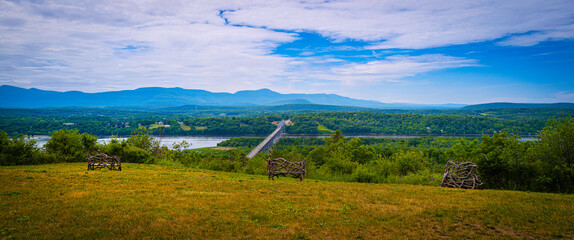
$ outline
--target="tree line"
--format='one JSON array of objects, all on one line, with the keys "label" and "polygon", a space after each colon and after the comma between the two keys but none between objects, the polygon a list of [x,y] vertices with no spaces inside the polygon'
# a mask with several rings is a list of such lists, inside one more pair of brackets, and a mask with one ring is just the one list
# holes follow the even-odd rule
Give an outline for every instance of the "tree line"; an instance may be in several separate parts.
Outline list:
[{"label": "tree line", "polygon": [[[323,180],[368,182],[377,183],[402,183],[438,185],[441,181],[445,163],[449,160],[464,162],[469,161],[477,163],[485,188],[548,192],[574,193],[574,118],[568,116],[548,120],[536,139],[525,141],[505,130],[478,138],[438,137],[422,137],[403,139],[359,138],[346,138],[339,129],[328,138],[283,138],[269,154],[256,156],[253,161],[258,161],[257,165],[264,166],[266,157],[285,157],[294,161],[307,160],[308,177]],[[241,146],[242,139],[232,139],[234,146]]]},{"label": "tree line", "polygon": [[287,133],[296,134],[315,134],[324,133],[319,128],[320,124],[330,129],[340,129],[343,134],[412,134],[423,135],[427,134],[438,135],[491,134],[499,132],[504,129],[513,134],[528,135],[532,135],[543,128],[544,124],[544,120],[511,120],[494,118],[471,116],[445,115],[426,115],[397,113],[391,114],[387,113],[351,112],[332,112],[330,113],[309,113],[299,114],[291,118],[293,125],[287,127]]},{"label": "tree line", "polygon": [[97,139],[94,135],[74,130],[61,129],[52,133],[51,138],[42,148],[35,147],[35,140],[28,140],[24,137],[10,137],[5,131],[0,131],[0,165],[44,164],[62,162],[84,162],[87,155],[101,152],[118,156],[125,162],[173,165],[224,171],[242,172],[252,174],[265,174],[267,157],[282,157],[297,161],[307,158],[308,178],[315,179],[339,181],[352,181],[376,183],[404,183],[436,185],[440,182],[446,161],[450,159],[457,161],[471,161],[478,164],[485,188],[568,193],[574,193],[574,118],[568,116],[550,119],[538,134],[536,141],[523,141],[504,130],[478,139],[438,137],[425,137],[405,139],[346,138],[340,129],[327,138],[284,138],[269,154],[260,154],[252,159],[246,159],[245,155],[256,142],[255,140],[239,139],[231,140],[221,145],[232,145],[237,147],[229,151],[209,150],[203,151],[185,150],[189,143],[183,142],[174,144],[171,149],[160,145],[150,134],[147,128],[134,129],[126,140],[115,139],[103,144],[97,143]]},{"label": "tree line", "polygon": [[88,133],[97,136],[129,136],[131,132],[146,126],[151,135],[193,136],[204,135],[212,136],[231,135],[265,135],[271,133],[276,127],[272,122],[281,120],[281,117],[274,116],[254,117],[224,117],[183,119],[171,118],[141,119],[134,120],[128,117],[117,119],[104,116],[85,116],[63,117],[6,117],[0,117],[0,129],[11,136],[30,135],[51,135],[53,132],[61,130],[77,130],[81,133]]},{"label": "tree line", "polygon": [[[513,109],[503,110],[459,111],[413,111],[402,113],[398,110],[393,113],[371,112],[335,112],[305,113],[244,117],[194,117],[190,115],[168,113],[164,114],[144,112],[100,109],[34,109],[21,110],[0,109],[0,128],[10,136],[29,135],[49,135],[61,129],[71,130],[76,129],[81,133],[87,133],[97,136],[129,136],[131,132],[145,126],[152,135],[192,136],[202,135],[206,136],[229,135],[265,135],[271,133],[275,127],[271,122],[289,118],[294,124],[286,128],[287,133],[294,134],[323,134],[332,132],[324,129],[333,130],[340,129],[344,135],[369,134],[441,135],[486,134],[491,135],[495,132],[499,133],[503,129],[512,134],[529,135],[542,130],[545,121],[537,117],[525,117],[537,115],[530,112],[526,113]],[[515,113],[523,115],[515,119],[495,118],[490,116],[510,116]],[[545,110],[544,115],[554,116],[555,111]],[[481,114],[488,116],[478,116],[472,114]]]}]

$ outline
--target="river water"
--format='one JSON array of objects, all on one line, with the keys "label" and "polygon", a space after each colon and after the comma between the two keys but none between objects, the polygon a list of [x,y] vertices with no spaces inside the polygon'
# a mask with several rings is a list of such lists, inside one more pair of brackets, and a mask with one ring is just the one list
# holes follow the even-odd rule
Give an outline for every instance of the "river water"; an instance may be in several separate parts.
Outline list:
[{"label": "river water", "polygon": [[[192,144],[188,149],[195,149],[209,147],[215,147],[219,143],[226,140],[230,139],[232,137],[219,137],[187,136],[183,136],[179,137],[167,136],[169,137],[155,138],[155,139],[159,140],[162,146],[166,146],[170,148],[172,147],[173,143],[179,143],[185,141]],[[48,136],[34,136],[29,138],[38,140],[37,146],[41,147],[51,138]],[[98,143],[105,143],[111,140],[113,138],[106,137],[102,138],[98,138]],[[123,140],[127,138],[118,138],[116,139]]]},{"label": "river water", "polygon": [[[233,136],[223,137],[190,136],[168,136],[160,138],[155,138],[160,141],[160,145],[171,148],[174,143],[179,143],[185,141],[192,144],[188,149],[194,149],[210,147],[216,147],[218,143],[225,141],[233,137]],[[387,138],[394,138],[405,139],[412,138],[420,136],[398,135],[351,135],[345,137],[364,137]],[[29,137],[29,139],[34,139],[38,140],[37,144],[40,148],[51,138],[48,136],[35,136],[33,137]],[[300,136],[296,135],[288,135],[285,137],[328,137],[329,135]],[[102,138],[98,138],[98,143],[105,143],[111,140],[113,138],[106,137]],[[524,141],[532,141],[537,139],[530,137],[523,137],[519,140]],[[126,138],[116,138],[122,140]],[[266,136],[258,136],[263,138]],[[240,136],[235,136],[236,137],[242,137]]]}]

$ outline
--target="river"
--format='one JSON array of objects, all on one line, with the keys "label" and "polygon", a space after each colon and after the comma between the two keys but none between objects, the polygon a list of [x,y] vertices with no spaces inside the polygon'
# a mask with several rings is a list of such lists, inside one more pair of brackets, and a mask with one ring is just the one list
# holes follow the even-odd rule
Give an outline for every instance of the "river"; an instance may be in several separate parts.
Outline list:
[{"label": "river", "polygon": [[[172,147],[173,143],[185,141],[192,144],[188,149],[194,149],[210,147],[215,147],[219,143],[229,139],[233,137],[215,137],[193,136],[165,136],[167,137],[157,138],[155,139],[160,140],[160,144],[163,146]],[[35,136],[29,138],[38,140],[37,146],[41,147],[51,138],[48,136]],[[105,143],[111,140],[113,138],[106,137],[102,138],[98,138],[98,143]],[[116,138],[122,140],[127,138]]]},{"label": "river", "polygon": [[[187,149],[194,149],[210,147],[216,147],[218,143],[225,141],[233,137],[242,137],[240,136],[233,136],[221,137],[213,136],[209,137],[205,136],[165,136],[164,138],[155,138],[162,141],[159,142],[163,146],[172,147],[173,143],[178,143],[184,141],[193,144]],[[417,137],[421,136],[403,135],[349,135],[348,137],[364,137],[387,138],[394,138],[405,139]],[[38,140],[37,144],[40,148],[51,138],[48,136],[35,136],[33,137],[29,137],[29,139],[34,139]],[[327,137],[330,135],[288,135],[285,137]],[[113,139],[109,137],[105,137],[103,138],[98,138],[98,143],[105,143]],[[537,139],[530,137],[523,137],[519,140],[524,141],[532,141]],[[121,137],[116,139],[122,140],[126,138],[121,138]],[[263,138],[266,136],[258,136]],[[253,137],[252,135],[247,137]],[[461,137],[460,135],[455,137]]]}]

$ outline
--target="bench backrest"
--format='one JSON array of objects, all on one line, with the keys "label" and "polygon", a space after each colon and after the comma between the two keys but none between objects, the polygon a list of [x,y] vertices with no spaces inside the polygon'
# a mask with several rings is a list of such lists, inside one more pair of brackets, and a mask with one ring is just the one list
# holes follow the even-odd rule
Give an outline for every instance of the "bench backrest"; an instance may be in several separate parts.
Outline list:
[{"label": "bench backrest", "polygon": [[269,158],[268,161],[268,171],[271,173],[277,172],[284,173],[305,173],[306,169],[305,163],[305,159],[300,162],[291,162],[282,158]]}]

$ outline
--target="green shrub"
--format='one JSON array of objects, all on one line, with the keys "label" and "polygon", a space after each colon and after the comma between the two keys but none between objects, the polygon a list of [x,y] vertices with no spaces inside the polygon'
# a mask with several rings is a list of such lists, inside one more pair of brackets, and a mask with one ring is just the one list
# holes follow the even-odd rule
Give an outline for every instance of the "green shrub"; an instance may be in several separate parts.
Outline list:
[{"label": "green shrub", "polygon": [[352,175],[353,177],[353,181],[366,183],[370,183],[375,182],[377,181],[376,174],[376,173],[367,167],[362,165],[359,165],[354,171]]},{"label": "green shrub", "polygon": [[97,138],[93,136],[86,133],[80,134],[79,135],[78,130],[68,130],[62,129],[53,133],[48,141],[44,146],[47,153],[52,154],[56,156],[58,162],[78,162],[85,161],[86,155],[90,152],[95,151]]},{"label": "green shrub", "polygon": [[404,176],[410,173],[416,173],[421,170],[425,169],[428,161],[426,159],[420,151],[413,150],[409,150],[402,153],[397,154],[394,156],[398,166],[399,173]]},{"label": "green shrub", "polygon": [[18,137],[9,138],[6,132],[0,131],[0,165],[21,165],[40,164],[42,159],[38,157],[41,154],[35,145],[37,140],[26,140],[24,136]]},{"label": "green shrub", "polygon": [[247,166],[245,170],[245,172],[249,174],[262,175],[266,175],[267,173],[267,161],[264,155],[257,155],[253,158],[248,160],[247,162]]},{"label": "green shrub", "polygon": [[203,159],[199,164],[199,168],[217,171],[236,172],[240,172],[242,168],[243,164],[239,162],[230,161],[230,160],[219,159],[215,159],[207,158],[208,159]]},{"label": "green shrub", "polygon": [[127,145],[122,148],[121,154],[118,156],[120,157],[122,162],[139,163],[155,163],[156,159],[152,157],[151,153],[150,152],[140,148],[134,146],[128,145]]}]

